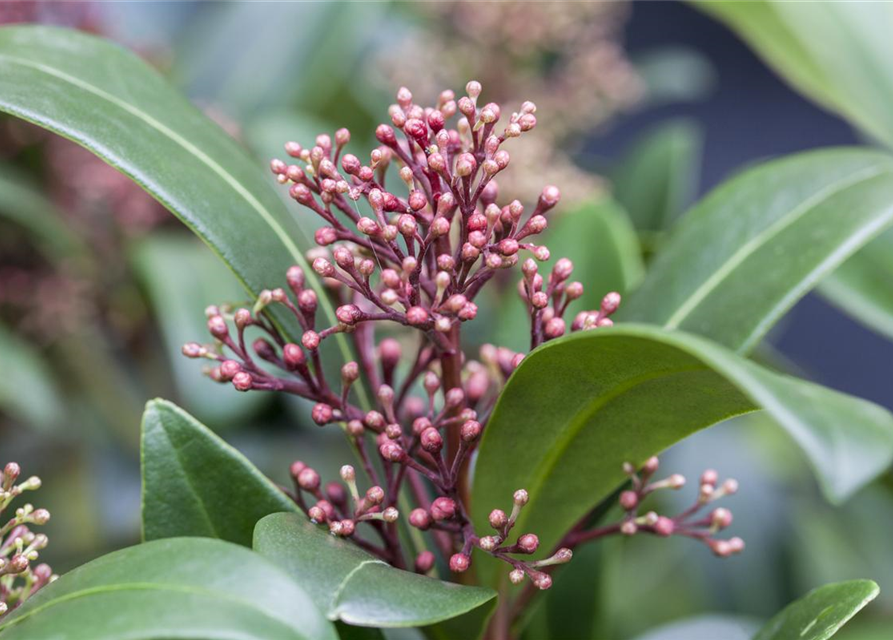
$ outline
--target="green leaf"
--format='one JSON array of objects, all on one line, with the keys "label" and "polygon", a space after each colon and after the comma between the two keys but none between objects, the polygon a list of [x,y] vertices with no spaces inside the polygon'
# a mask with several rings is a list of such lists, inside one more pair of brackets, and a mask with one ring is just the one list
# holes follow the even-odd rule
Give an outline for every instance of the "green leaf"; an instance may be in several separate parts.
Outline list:
[{"label": "green leaf", "polygon": [[113,552],[74,570],[43,589],[0,622],[0,640],[33,640],[38,638],[60,640],[155,640],[159,638],[199,638],[207,640],[333,640],[337,638],[333,625],[324,618],[304,591],[279,569],[250,550],[221,541],[197,538],[175,538],[147,543]]},{"label": "green leaf", "polygon": [[[308,266],[292,236],[299,232],[284,205],[265,178],[262,169],[223,130],[171,88],[159,74],[133,54],[109,42],[73,30],[31,25],[0,28],[0,109],[78,142],[140,185],[179,218],[222,258],[252,295],[283,282],[289,265]],[[321,311],[335,324],[333,308],[317,278],[311,276],[307,281],[319,292]],[[281,311],[273,315],[294,334],[299,330],[295,318]],[[351,359],[348,342],[340,334],[336,337],[344,359]]]},{"label": "green leaf", "polygon": [[35,348],[20,337],[0,325],[0,350],[3,366],[14,375],[0,376],[0,411],[28,426],[41,430],[45,430],[59,425],[65,419],[65,412],[61,400],[62,396],[51,371],[45,360]]},{"label": "green leaf", "polygon": [[788,640],[794,638],[798,640],[826,640],[834,635],[854,616],[878,595],[879,589],[877,584],[869,580],[852,580],[823,586],[814,590],[788,606],[775,616],[754,636],[754,640]]},{"label": "green leaf", "polygon": [[[549,262],[540,267],[545,273],[560,258],[570,258],[574,265],[574,278],[584,282],[584,294],[577,304],[579,309],[595,309],[599,307],[602,297],[610,291],[626,292],[634,288],[643,278],[645,270],[637,235],[625,211],[614,201],[602,198],[584,203],[552,220],[545,239],[552,256]],[[498,309],[499,319],[491,323],[496,327],[495,343],[518,350],[526,350],[530,343],[530,320],[515,287],[511,286],[504,293]]]},{"label": "green leaf", "polygon": [[781,316],[826,275],[893,222],[893,157],[870,150],[839,148],[797,154],[750,169],[713,190],[680,221],[654,259],[644,282],[618,314],[621,320],[648,322],[701,334],[740,352],[750,351]]},{"label": "green leaf", "polygon": [[180,403],[200,419],[217,427],[239,422],[271,397],[264,394],[244,394],[235,392],[231,385],[222,385],[201,374],[201,367],[206,365],[183,357],[179,351],[185,342],[203,339],[207,334],[204,310],[208,305],[226,302],[236,303],[245,300],[245,293],[230,273],[223,269],[210,251],[192,237],[160,231],[142,240],[133,250],[133,261],[137,275],[144,284],[164,340],[165,352],[169,360]]},{"label": "green leaf", "polygon": [[180,536],[200,536],[220,539],[251,547],[254,524],[269,513],[297,511],[297,507],[283,491],[264,476],[241,454],[177,406],[167,401],[156,399],[147,404],[142,423],[142,517],[143,539],[148,540]]},{"label": "green leaf", "polygon": [[881,407],[798,379],[773,373],[717,345],[696,336],[647,326],[628,325],[582,332],[546,344],[526,357],[507,383],[485,431],[476,465],[472,503],[475,521],[485,521],[490,510],[509,506],[513,491],[525,487],[531,498],[518,519],[519,530],[538,533],[543,548],[553,548],[563,533],[623,482],[622,462],[640,463],[692,433],[734,415],[762,408],[800,445],[816,472],[827,497],[840,501],[887,468],[893,458],[893,417]]},{"label": "green leaf", "polygon": [[694,196],[699,176],[703,145],[703,134],[697,123],[689,119],[680,118],[664,122],[643,134],[621,160],[613,176],[614,186],[614,196],[627,210],[636,228],[642,231],[662,231],[668,228],[690,203]]},{"label": "green leaf", "polygon": [[669,623],[639,636],[634,640],[693,640],[702,639],[731,640],[751,640],[755,632],[759,629],[759,625],[752,618],[712,614],[708,614]]},{"label": "green leaf", "polygon": [[893,339],[893,230],[887,230],[851,257],[820,283],[818,290],[823,298],[862,324],[884,336]]},{"label": "green leaf", "polygon": [[49,260],[56,261],[62,258],[83,254],[87,250],[80,238],[66,225],[56,207],[42,195],[39,188],[30,178],[16,167],[5,163],[0,163],[0,217],[12,221],[32,234],[38,246]]},{"label": "green leaf", "polygon": [[391,628],[429,625],[465,614],[493,601],[497,594],[489,589],[448,583],[394,568],[355,546],[329,535],[299,514],[273,514],[260,521],[255,530],[254,549],[308,588],[315,603],[332,620],[340,620],[352,625]]},{"label": "green leaf", "polygon": [[893,56],[893,43],[890,39],[888,26],[893,20],[893,6],[887,3],[793,3],[780,0],[757,0],[746,2],[695,2],[695,6],[728,25],[794,87],[824,107],[840,115],[865,132],[889,145],[893,145],[893,77],[889,72],[889,61]]}]

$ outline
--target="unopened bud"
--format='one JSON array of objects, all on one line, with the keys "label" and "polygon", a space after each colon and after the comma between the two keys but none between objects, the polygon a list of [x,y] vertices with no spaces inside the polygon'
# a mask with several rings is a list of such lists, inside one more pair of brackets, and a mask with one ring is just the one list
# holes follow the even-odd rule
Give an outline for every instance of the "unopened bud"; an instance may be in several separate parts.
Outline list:
[{"label": "unopened bud", "polygon": [[450,498],[444,497],[439,497],[433,501],[430,510],[431,517],[436,521],[452,519],[456,515],[457,507],[455,501]]},{"label": "unopened bud", "polygon": [[449,562],[450,570],[455,573],[461,573],[465,571],[469,568],[471,561],[469,556],[457,552],[456,554],[452,555]]}]

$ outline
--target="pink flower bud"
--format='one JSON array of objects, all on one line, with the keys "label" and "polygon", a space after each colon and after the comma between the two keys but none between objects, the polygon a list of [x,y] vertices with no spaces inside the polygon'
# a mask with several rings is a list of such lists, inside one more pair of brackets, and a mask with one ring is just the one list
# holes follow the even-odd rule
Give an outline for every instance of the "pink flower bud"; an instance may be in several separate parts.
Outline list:
[{"label": "pink flower bud", "polygon": [[456,161],[455,174],[461,177],[468,177],[474,172],[477,166],[477,162],[473,154],[469,153],[464,153],[459,155]]},{"label": "pink flower bud", "polygon": [[400,445],[395,442],[388,442],[383,444],[379,448],[379,452],[383,459],[392,462],[402,462],[407,455]]},{"label": "pink flower bud", "polygon": [[624,491],[620,494],[619,503],[623,509],[629,511],[635,509],[638,505],[638,497],[635,491]]},{"label": "pink flower bud", "polygon": [[654,530],[657,535],[665,537],[671,536],[674,532],[675,528],[675,524],[673,520],[664,516],[660,516],[654,526]]},{"label": "pink flower bud", "polygon": [[469,568],[471,561],[469,556],[457,552],[456,554],[452,555],[449,562],[450,570],[455,573],[461,573],[465,571]]},{"label": "pink flower bud", "polygon": [[354,325],[362,313],[356,305],[349,304],[340,306],[336,310],[336,316],[339,321],[346,325]]},{"label": "pink flower bud", "polygon": [[609,315],[615,312],[619,307],[621,300],[620,294],[616,292],[611,292],[604,297],[601,303],[601,310],[604,314]]},{"label": "pink flower bud", "polygon": [[311,351],[316,350],[319,346],[321,340],[318,333],[314,331],[310,330],[305,332],[302,336],[301,342],[304,347]]},{"label": "pink flower bud", "polygon": [[418,190],[414,190],[409,194],[408,204],[413,211],[418,211],[424,208],[428,204],[428,200],[423,192]]},{"label": "pink flower bud", "polygon": [[306,491],[312,491],[318,488],[320,484],[320,476],[313,468],[306,467],[297,475],[297,481],[300,488]]},{"label": "pink flower bud", "polygon": [[312,419],[320,426],[324,425],[332,421],[333,417],[333,410],[330,405],[323,403],[317,403],[313,408],[311,412]]},{"label": "pink flower bud", "polygon": [[443,439],[438,430],[433,427],[429,427],[420,435],[420,441],[422,449],[431,454],[439,454],[443,447]]},{"label": "pink flower bud", "polygon": [[731,511],[724,508],[716,508],[711,513],[711,525],[717,529],[724,529],[731,525],[733,518]]},{"label": "pink flower bud", "polygon": [[410,513],[409,521],[412,526],[424,531],[430,528],[432,521],[427,511],[418,507]]},{"label": "pink flower bud", "polygon": [[379,431],[385,427],[385,419],[383,415],[377,411],[372,410],[367,413],[364,419],[366,426],[376,431]]},{"label": "pink flower bud", "polygon": [[396,137],[393,128],[387,125],[381,123],[376,130],[376,137],[379,142],[388,146],[396,146]]},{"label": "pink flower bud", "polygon": [[422,307],[415,306],[409,308],[406,312],[406,319],[409,324],[413,326],[421,326],[427,323],[429,318],[428,312]]},{"label": "pink flower bud", "polygon": [[314,524],[318,524],[325,523],[327,519],[325,511],[320,507],[318,505],[314,505],[308,509],[308,514],[311,520]]},{"label": "pink flower bud", "polygon": [[245,392],[253,388],[253,379],[251,375],[245,371],[241,371],[233,376],[232,383],[236,390]]},{"label": "pink flower bud", "polygon": [[367,501],[373,505],[379,505],[383,503],[385,498],[385,494],[383,489],[379,486],[374,486],[369,488],[366,492],[365,497]]},{"label": "pink flower bud", "polygon": [[531,554],[535,552],[539,545],[539,539],[535,534],[529,533],[521,536],[518,540],[518,548],[524,553]]},{"label": "pink flower bud", "polygon": [[272,159],[270,162],[270,167],[272,172],[277,175],[282,175],[286,173],[287,169],[286,163],[279,159]]},{"label": "pink flower bud", "polygon": [[461,438],[464,442],[471,443],[479,439],[482,431],[481,424],[475,420],[469,420],[462,424],[460,434]]},{"label": "pink flower bud", "polygon": [[700,480],[700,484],[715,485],[718,481],[718,475],[717,470],[709,469],[704,471],[702,475]]},{"label": "pink flower bud", "polygon": [[491,527],[497,530],[501,530],[508,522],[508,518],[505,512],[499,509],[494,509],[489,515],[488,520]]},{"label": "pink flower bud", "polygon": [[527,491],[523,489],[518,489],[513,495],[513,500],[514,504],[518,506],[522,506],[526,505],[529,499],[529,496]]},{"label": "pink flower bud", "polygon": [[515,240],[511,238],[506,238],[501,241],[498,245],[498,251],[503,255],[513,255],[517,253],[519,249],[519,243]]},{"label": "pink flower bud", "polygon": [[417,573],[424,574],[428,573],[433,567],[435,563],[435,555],[430,551],[424,551],[419,553],[415,561],[415,570]]},{"label": "pink flower bud", "polygon": [[182,350],[183,355],[189,358],[197,358],[201,357],[206,353],[206,349],[199,344],[195,342],[191,342],[183,345]]},{"label": "pink flower bud", "polygon": [[301,145],[298,142],[290,141],[285,143],[284,147],[286,152],[289,156],[296,157],[300,157],[302,149]]},{"label": "pink flower bud", "polygon": [[311,289],[304,289],[298,296],[298,305],[301,311],[309,315],[315,314],[318,304],[318,298],[316,293]]},{"label": "pink flower bud", "polygon": [[332,277],[335,273],[335,268],[327,259],[320,257],[314,260],[312,264],[313,270],[319,275],[323,277]]},{"label": "pink flower bud", "polygon": [[361,163],[355,155],[351,154],[345,154],[341,160],[342,169],[349,175],[357,175],[362,167]]},{"label": "pink flower bud", "polygon": [[444,497],[439,497],[434,500],[430,508],[430,515],[435,521],[448,520],[456,516],[457,506],[455,501],[450,498]]},{"label": "pink flower bud", "polygon": [[228,327],[223,317],[219,315],[214,315],[207,319],[207,326],[211,335],[219,339],[225,339],[228,335]]},{"label": "pink flower bud", "polygon": [[543,330],[546,337],[550,339],[557,338],[565,334],[566,329],[566,323],[562,318],[552,317],[545,325]]}]

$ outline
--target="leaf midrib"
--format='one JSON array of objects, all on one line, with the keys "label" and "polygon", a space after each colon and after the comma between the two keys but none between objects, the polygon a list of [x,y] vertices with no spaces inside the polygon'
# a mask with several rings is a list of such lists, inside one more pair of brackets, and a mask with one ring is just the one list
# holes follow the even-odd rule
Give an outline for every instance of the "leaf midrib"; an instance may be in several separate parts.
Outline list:
[{"label": "leaf midrib", "polygon": [[767,227],[744,244],[692,292],[663,325],[666,329],[676,329],[697,307],[709,295],[738,267],[772,238],[804,216],[822,201],[857,184],[890,171],[887,166],[873,166],[861,169],[838,181],[820,190],[802,202],[787,214]]},{"label": "leaf midrib", "polygon": [[286,622],[271,615],[252,602],[227,593],[220,592],[193,586],[162,583],[147,583],[133,582],[100,586],[81,589],[53,599],[12,620],[0,625],[0,632],[13,627],[23,621],[55,606],[66,602],[104,593],[113,593],[121,591],[169,591],[203,596],[218,600],[225,600],[245,607],[272,621],[287,626],[289,630],[294,631]]},{"label": "leaf midrib", "polygon": [[[291,238],[266,208],[233,176],[204,152],[174,131],[144,111],[89,83],[49,66],[7,54],[0,54],[0,59],[44,73],[81,89],[98,97],[123,110],[144,122],[197,158],[216,174],[251,206],[277,236],[292,258],[306,271],[309,267],[304,257]],[[334,311],[326,293],[315,278],[310,278],[310,284],[318,294],[319,302],[330,321],[334,321]],[[346,341],[341,334],[336,334],[335,338],[345,361],[351,360],[352,355]],[[365,390],[361,384],[357,391],[364,405],[368,403]]]}]

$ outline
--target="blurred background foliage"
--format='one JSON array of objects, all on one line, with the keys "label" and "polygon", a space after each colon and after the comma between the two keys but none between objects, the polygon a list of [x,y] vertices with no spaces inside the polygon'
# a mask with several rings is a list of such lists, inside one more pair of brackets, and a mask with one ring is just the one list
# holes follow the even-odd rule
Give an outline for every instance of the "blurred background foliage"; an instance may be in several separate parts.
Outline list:
[{"label": "blurred background foliage", "polygon": [[[591,293],[635,288],[667,230],[698,195],[737,169],[773,155],[863,139],[840,119],[815,107],[777,78],[732,32],[690,6],[673,3],[342,3],[182,2],[160,3],[0,2],[0,23],[33,22],[61,24],[105,35],[142,54],[257,157],[259,165],[278,154],[287,139],[307,143],[318,133],[349,127],[357,150],[370,140],[398,85],[407,85],[426,102],[473,77],[483,82],[486,97],[510,105],[533,99],[539,107],[538,133],[513,151],[511,182],[501,181],[502,191],[529,198],[550,182],[563,189],[562,212],[546,236],[553,256],[571,256]],[[0,125],[0,455],[43,477],[41,504],[51,511],[49,559],[59,572],[137,539],[139,522],[138,421],[145,399],[168,397],[220,432],[274,479],[285,482],[289,462],[300,456],[329,478],[349,454],[340,433],[313,428],[301,403],[218,387],[178,353],[182,342],[204,338],[204,306],[242,300],[243,291],[211,252],[135,185],[74,144],[7,117]],[[673,620],[712,613],[703,625],[763,619],[812,587],[844,578],[871,577],[881,584],[881,598],[838,637],[851,640],[887,639],[893,619],[893,481],[888,474],[840,509],[826,505],[794,446],[756,414],[696,435],[667,454],[664,465],[694,478],[707,465],[739,479],[743,490],[732,499],[737,533],[749,542],[745,555],[718,562],[686,540],[616,539],[580,552],[533,615],[528,637],[556,636],[570,620],[577,626],[560,637],[631,638]],[[875,335],[813,295],[802,301],[758,351],[759,358],[893,408],[893,285],[889,231],[821,286],[822,296],[847,310]],[[855,123],[868,136],[883,139],[890,112],[874,113],[880,87],[837,60],[831,79],[815,75],[831,63],[814,55],[839,48],[803,45],[820,39],[793,33],[803,50],[760,53],[815,101]],[[512,281],[484,301],[472,340],[522,348],[526,329]],[[841,42],[875,64],[884,64],[882,41],[873,28],[868,43]],[[834,33],[834,14],[776,23]],[[840,76],[864,103],[858,110],[831,89]],[[746,40],[760,48],[759,29],[747,31],[749,16],[734,16]],[[303,247],[310,247],[314,221],[302,217]],[[865,27],[872,19],[861,13],[845,18]]]}]

